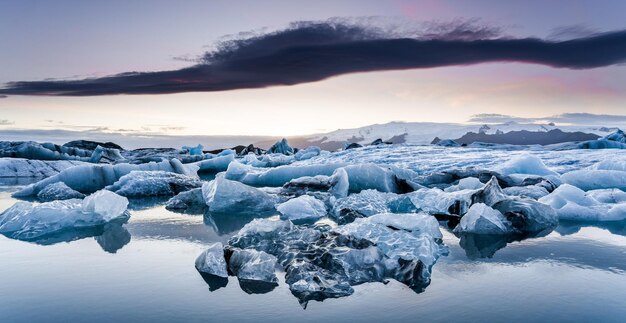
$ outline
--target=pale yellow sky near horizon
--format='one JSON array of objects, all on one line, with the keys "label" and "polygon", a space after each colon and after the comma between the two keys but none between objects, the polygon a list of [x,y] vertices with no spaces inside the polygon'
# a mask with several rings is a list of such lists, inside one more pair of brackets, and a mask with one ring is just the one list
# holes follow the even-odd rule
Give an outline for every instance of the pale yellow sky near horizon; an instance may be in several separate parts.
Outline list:
[{"label": "pale yellow sky near horizon", "polygon": [[[496,63],[471,66],[460,66],[432,69],[363,73],[341,76],[313,83],[257,89],[221,92],[156,95],[127,95],[88,97],[32,97],[14,96],[0,100],[0,121],[7,120],[0,129],[54,129],[83,130],[101,127],[117,132],[121,129],[131,132],[161,132],[174,135],[261,135],[288,136],[309,134],[395,121],[464,123],[474,114],[493,113],[525,117],[543,117],[563,113],[580,112],[602,114],[626,114],[626,92],[624,83],[620,83],[626,73],[604,68],[583,71],[551,68],[537,65]],[[601,80],[614,79],[616,84],[604,84]]]}]

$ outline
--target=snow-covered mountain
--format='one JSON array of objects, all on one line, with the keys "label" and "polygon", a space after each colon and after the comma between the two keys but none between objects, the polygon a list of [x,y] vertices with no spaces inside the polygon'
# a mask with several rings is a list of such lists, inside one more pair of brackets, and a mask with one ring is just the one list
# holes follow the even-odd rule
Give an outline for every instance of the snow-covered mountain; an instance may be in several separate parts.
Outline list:
[{"label": "snow-covered mountain", "polygon": [[530,123],[520,123],[511,121],[499,124],[466,124],[419,122],[392,122],[384,124],[377,124],[351,129],[341,129],[327,133],[299,137],[289,139],[296,146],[305,146],[309,144],[315,144],[326,149],[337,149],[347,142],[353,142],[361,144],[368,144],[379,138],[383,140],[398,143],[429,144],[436,137],[443,139],[452,138],[458,138],[469,132],[492,134],[504,133],[523,130],[537,132],[546,132],[556,129],[566,132],[573,132],[577,131],[596,134],[600,136],[604,136],[617,129],[595,126],[577,126]]}]

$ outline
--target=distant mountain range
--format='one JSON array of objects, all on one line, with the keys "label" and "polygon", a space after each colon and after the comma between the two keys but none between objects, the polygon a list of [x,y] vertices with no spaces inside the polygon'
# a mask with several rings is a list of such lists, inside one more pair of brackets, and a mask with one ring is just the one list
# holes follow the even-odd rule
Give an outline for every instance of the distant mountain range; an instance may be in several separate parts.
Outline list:
[{"label": "distant mountain range", "polygon": [[[296,147],[303,147],[314,145],[327,150],[334,150],[343,148],[346,143],[355,143],[366,145],[377,139],[394,143],[429,144],[436,138],[447,139],[457,138],[460,144],[477,141],[493,143],[524,144],[549,144],[573,141],[593,140],[618,130],[614,128],[591,126],[557,126],[553,124],[543,124],[508,122],[500,124],[470,124],[403,122],[392,122],[384,124],[378,124],[352,129],[342,129],[327,133],[295,137],[288,137],[290,144]],[[273,142],[261,141],[254,144],[261,147],[270,146]]]}]

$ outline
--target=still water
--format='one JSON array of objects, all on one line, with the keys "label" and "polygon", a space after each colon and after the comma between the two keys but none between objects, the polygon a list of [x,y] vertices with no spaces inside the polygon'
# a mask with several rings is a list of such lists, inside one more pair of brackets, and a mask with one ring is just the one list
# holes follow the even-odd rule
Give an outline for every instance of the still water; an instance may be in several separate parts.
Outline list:
[{"label": "still water", "polygon": [[[279,275],[279,286],[263,294],[249,294],[240,287],[237,279],[231,277],[226,286],[212,291],[195,269],[194,261],[207,244],[218,241],[225,242],[250,219],[245,218],[179,214],[167,211],[157,200],[132,201],[130,220],[126,223],[113,224],[92,232],[80,232],[38,244],[13,240],[0,235],[0,322],[93,322],[248,321],[317,322],[347,320],[358,322],[402,321],[448,321],[452,320],[513,322],[530,321],[583,321],[623,322],[626,317],[626,222],[599,224],[563,223],[546,237],[510,242],[496,238],[458,237],[444,230],[444,242],[450,249],[449,255],[440,258],[433,268],[432,283],[420,294],[399,283],[371,283],[355,286],[355,293],[348,297],[309,303],[306,309],[302,308]],[[18,186],[0,186],[0,211],[9,207],[16,201],[9,196]]]}]

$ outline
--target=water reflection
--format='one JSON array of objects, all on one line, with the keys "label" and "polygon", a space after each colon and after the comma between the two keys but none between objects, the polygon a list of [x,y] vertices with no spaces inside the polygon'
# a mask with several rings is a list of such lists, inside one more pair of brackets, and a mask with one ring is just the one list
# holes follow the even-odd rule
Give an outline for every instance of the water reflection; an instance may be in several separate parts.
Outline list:
[{"label": "water reflection", "polygon": [[593,227],[607,230],[613,234],[622,236],[626,236],[626,220],[621,221],[594,222],[565,221],[561,221],[555,231],[563,236],[570,235],[577,233],[583,228],[588,227]]},{"label": "water reflection", "polygon": [[549,234],[553,230],[547,230],[530,235],[492,235],[484,234],[462,233],[456,235],[459,237],[459,244],[465,251],[467,258],[471,260],[482,258],[492,258],[498,250],[505,248],[510,243],[518,241],[522,241],[527,239],[543,237]]},{"label": "water reflection", "polygon": [[[128,217],[125,218],[117,219],[103,225],[81,228],[71,228],[58,231],[31,239],[24,239],[24,241],[46,246],[53,245],[64,242],[67,243],[87,238],[94,237],[96,241],[105,252],[111,253],[115,253],[131,241],[131,235],[123,225],[128,221]],[[9,239],[14,237],[7,236]]]},{"label": "water reflection", "polygon": [[209,287],[209,290],[212,292],[227,286],[228,282],[229,279],[227,278],[214,275],[201,272],[198,271],[198,272]]}]

